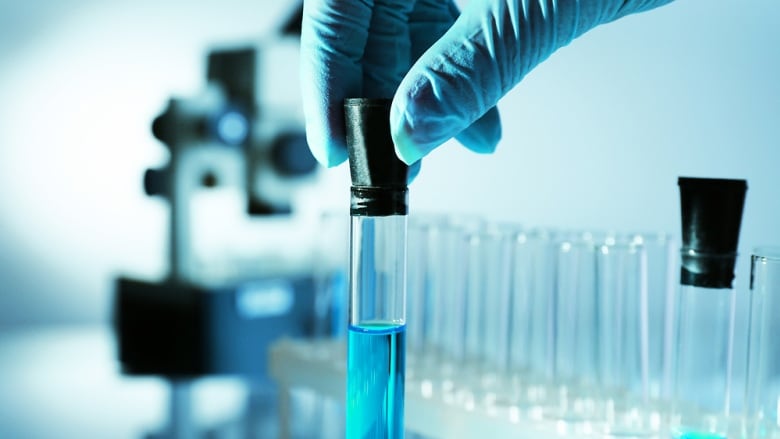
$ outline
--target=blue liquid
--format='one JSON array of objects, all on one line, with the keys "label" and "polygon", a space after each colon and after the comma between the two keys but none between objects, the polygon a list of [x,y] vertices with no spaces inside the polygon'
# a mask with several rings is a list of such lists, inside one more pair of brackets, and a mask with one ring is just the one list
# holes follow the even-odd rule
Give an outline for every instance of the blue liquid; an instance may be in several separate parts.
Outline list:
[{"label": "blue liquid", "polygon": [[398,439],[403,438],[405,359],[405,326],[388,324],[366,324],[358,326],[350,326],[348,340],[346,434],[347,439]]}]

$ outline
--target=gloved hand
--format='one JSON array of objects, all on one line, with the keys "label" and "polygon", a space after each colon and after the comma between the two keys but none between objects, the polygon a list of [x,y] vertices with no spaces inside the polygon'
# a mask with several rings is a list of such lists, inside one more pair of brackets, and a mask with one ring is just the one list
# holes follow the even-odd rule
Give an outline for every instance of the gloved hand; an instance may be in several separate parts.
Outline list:
[{"label": "gloved hand", "polygon": [[555,51],[590,29],[632,13],[649,10],[672,0],[470,0],[460,16],[452,0],[305,0],[301,40],[301,76],[307,137],[314,156],[325,166],[335,166],[348,158],[344,142],[343,99],[350,97],[393,97],[390,123],[397,154],[406,164],[412,164],[452,137],[474,152],[493,152],[502,132],[495,104],[531,70]]}]

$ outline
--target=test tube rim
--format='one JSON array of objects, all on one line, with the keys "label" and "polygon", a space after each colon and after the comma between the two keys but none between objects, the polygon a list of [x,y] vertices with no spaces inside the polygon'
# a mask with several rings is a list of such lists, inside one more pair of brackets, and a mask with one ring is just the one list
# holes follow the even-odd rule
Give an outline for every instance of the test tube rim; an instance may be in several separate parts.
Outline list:
[{"label": "test tube rim", "polygon": [[760,246],[753,249],[752,256],[754,259],[758,259],[764,261],[780,262],[780,246],[770,245],[772,246]]}]

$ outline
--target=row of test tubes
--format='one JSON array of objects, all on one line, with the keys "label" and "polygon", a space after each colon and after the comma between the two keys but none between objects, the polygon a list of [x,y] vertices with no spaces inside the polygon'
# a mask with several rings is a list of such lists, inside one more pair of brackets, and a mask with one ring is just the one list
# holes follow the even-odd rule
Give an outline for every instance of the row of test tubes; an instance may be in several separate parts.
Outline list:
[{"label": "row of test tubes", "polygon": [[[406,326],[407,334],[406,394],[467,411],[479,411],[518,425],[532,425],[546,437],[633,437],[738,439],[780,438],[780,345],[776,339],[780,322],[780,247],[764,247],[752,251],[750,282],[740,282],[738,290],[703,290],[705,306],[690,307],[680,283],[680,243],[670,233],[617,233],[532,227],[493,222],[477,216],[412,214],[408,221]],[[336,341],[343,337],[347,283],[342,263],[335,264],[323,278],[324,303],[333,310],[331,324]],[[340,216],[330,216],[325,225],[328,253],[342,247],[344,222]],[[746,334],[734,333],[734,294],[749,295],[742,319],[748,323]],[[744,392],[743,406],[723,409],[724,397]],[[693,435],[675,427],[697,418],[700,433]],[[701,363],[709,350],[732,356],[724,361]],[[746,367],[744,383],[731,380],[732,369]],[[725,334],[697,330],[691,323],[701,321]],[[337,369],[343,369],[343,349],[331,354]],[[412,427],[405,436],[410,439],[432,439],[440,436],[419,436]],[[740,343],[748,354],[733,356]],[[687,389],[697,389],[694,396],[683,394]],[[535,437],[518,431],[518,437]]]},{"label": "row of test tubes", "polygon": [[554,424],[560,433],[587,434],[594,431],[636,437],[656,434],[663,426],[661,408],[652,405],[668,395],[672,302],[676,242],[666,233],[622,234],[523,228],[517,225],[488,223],[477,217],[470,218],[429,215],[409,218],[407,321],[409,357],[407,386],[412,390],[470,408],[478,405],[505,411],[511,416]]}]

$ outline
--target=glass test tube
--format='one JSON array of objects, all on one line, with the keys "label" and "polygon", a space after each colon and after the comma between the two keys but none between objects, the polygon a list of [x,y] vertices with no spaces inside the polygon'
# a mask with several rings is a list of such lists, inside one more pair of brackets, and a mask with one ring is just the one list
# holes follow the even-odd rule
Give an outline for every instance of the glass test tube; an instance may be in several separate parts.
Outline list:
[{"label": "glass test tube", "polygon": [[555,379],[570,390],[574,389],[582,391],[584,386],[588,386],[597,382],[597,344],[595,262],[595,245],[588,237],[562,241],[558,248],[556,268],[556,285],[555,372]]},{"label": "glass test tube", "polygon": [[412,324],[407,326],[407,337],[408,349],[414,354],[408,358],[407,384],[418,385],[427,391],[433,391],[432,384],[441,374],[442,342],[439,337],[438,322],[443,312],[436,305],[441,296],[440,292],[442,279],[440,251],[443,217],[429,214],[409,217],[408,236],[407,265],[407,318]]},{"label": "glass test tube", "polygon": [[450,216],[441,226],[435,261],[439,264],[436,273],[437,281],[433,283],[438,287],[440,300],[434,304],[440,307],[439,318],[440,340],[443,351],[442,359],[448,365],[448,369],[459,368],[467,357],[466,342],[466,321],[468,310],[468,285],[471,268],[477,267],[469,262],[471,257],[476,255],[468,250],[471,236],[484,228],[484,220],[480,217],[464,215]]},{"label": "glass test tube", "polygon": [[354,216],[352,220],[352,230],[350,312],[348,351],[348,390],[347,425],[348,437],[360,438],[371,437],[391,438],[400,437],[403,429],[403,412],[405,351],[404,276],[406,219],[402,214],[382,217]]},{"label": "glass test tube", "polygon": [[599,332],[599,381],[603,388],[622,398],[630,393],[644,400],[647,396],[647,353],[645,339],[646,335],[647,283],[646,255],[644,247],[640,244],[623,240],[620,242],[611,241],[599,246],[596,253],[597,291],[599,302],[598,316]]},{"label": "glass test tube", "polygon": [[472,379],[475,390],[482,396],[494,399],[508,369],[511,271],[511,238],[516,232],[517,226],[493,224],[483,230],[475,231],[466,235],[466,254],[468,261],[466,275],[466,312],[465,329],[466,351],[471,373],[468,379]]},{"label": "glass test tube", "polygon": [[734,288],[714,289],[690,285],[681,285],[679,293],[677,312],[676,362],[675,391],[674,397],[677,404],[677,414],[680,418],[676,436],[680,438],[697,437],[727,438],[725,418],[719,418],[728,414],[730,383],[730,342],[735,296]]},{"label": "glass test tube", "polygon": [[396,157],[389,130],[389,114],[390,100],[368,99],[348,99],[345,103],[345,118],[347,122],[347,142],[352,180],[350,213],[351,217],[350,286],[347,374],[346,437],[350,439],[378,438],[387,439],[403,438],[404,423],[406,250],[407,214],[408,210],[407,167]]},{"label": "glass test tube", "polygon": [[586,429],[595,415],[595,386],[598,381],[597,356],[597,304],[595,272],[595,245],[589,236],[578,236],[573,239],[564,240],[557,243],[554,298],[555,302],[554,351],[554,375],[557,398],[549,401],[545,416],[550,419],[566,422],[570,427],[581,423]]},{"label": "glass test tube", "polygon": [[426,237],[428,230],[427,222],[416,217],[409,216],[407,235],[408,239],[407,258],[407,317],[416,324],[407,327],[407,346],[410,352],[417,356],[424,355],[426,337],[428,333],[426,326],[428,321],[426,315],[428,308],[425,304],[427,291],[426,282],[428,268],[426,264],[428,249]]},{"label": "glass test tube", "polygon": [[509,370],[513,377],[514,381],[519,381],[523,375],[527,375],[530,370],[530,349],[531,295],[531,254],[528,234],[520,231],[511,241],[511,271],[510,298],[511,308],[509,332]]},{"label": "glass test tube", "polygon": [[[557,239],[556,232],[547,230],[537,230],[529,233],[527,244],[528,276],[523,284],[527,289],[529,307],[528,342],[529,366],[532,379],[543,384],[549,384],[554,378],[555,293],[556,261],[557,256],[555,243]],[[515,278],[522,282],[521,278]]]},{"label": "glass test tube", "polygon": [[426,349],[434,361],[440,363],[444,355],[445,335],[444,321],[447,316],[444,303],[447,298],[447,293],[444,287],[446,277],[452,275],[446,269],[444,255],[443,226],[445,219],[432,216],[428,222],[423,238],[426,251],[423,263],[425,268],[424,281],[425,331],[425,341]]},{"label": "glass test tube", "polygon": [[675,293],[676,278],[675,273],[676,264],[677,244],[674,238],[668,233],[659,232],[635,234],[633,238],[634,242],[641,243],[645,250],[647,262],[647,350],[648,396],[656,400],[670,397],[671,389],[673,321],[673,308]]},{"label": "glass test tube", "polygon": [[649,410],[650,406],[648,351],[648,283],[647,254],[641,240],[620,236],[609,240],[598,248],[596,260],[598,297],[599,349],[600,384],[604,402],[604,428],[610,436],[633,437],[644,437],[657,434],[662,426],[660,417]]},{"label": "glass test tube", "polygon": [[465,237],[470,233],[481,228],[483,220],[478,217],[459,215],[428,215],[410,217],[409,234],[408,265],[409,286],[407,308],[409,319],[414,324],[408,328],[410,348],[419,344],[421,352],[407,378],[407,384],[418,385],[427,394],[435,393],[448,399],[455,397],[456,384],[466,375],[463,366],[465,358],[466,306],[467,253],[464,248]]},{"label": "glass test tube", "polygon": [[746,401],[747,437],[752,439],[767,438],[780,438],[780,346],[776,338],[780,331],[780,247],[762,247],[754,250],[751,260],[751,300],[749,325],[748,368],[746,394]]},{"label": "glass test tube", "polygon": [[483,294],[485,298],[484,316],[485,332],[485,354],[484,363],[485,369],[493,378],[503,377],[507,374],[509,366],[509,356],[511,305],[512,267],[512,242],[520,231],[520,227],[509,224],[493,224],[483,234],[483,260],[485,271]]},{"label": "glass test tube", "polygon": [[485,341],[484,309],[485,305],[484,286],[486,274],[485,269],[485,263],[482,252],[483,246],[483,238],[479,232],[468,233],[464,238],[464,252],[467,270],[464,288],[465,318],[464,324],[465,358],[465,368],[471,372],[471,378],[475,378],[479,371],[479,366],[484,358],[485,350]]},{"label": "glass test tube", "polygon": [[514,404],[533,411],[547,404],[546,400],[553,375],[553,322],[555,255],[553,231],[535,229],[516,234],[512,240],[511,307],[509,345],[509,366],[512,379],[511,398]]},{"label": "glass test tube", "polygon": [[735,300],[733,284],[737,246],[746,186],[745,180],[679,178],[682,216],[682,239],[680,285],[677,301],[674,396],[675,405],[672,421],[672,435],[676,438],[727,438],[732,427],[729,418],[731,356]]}]

